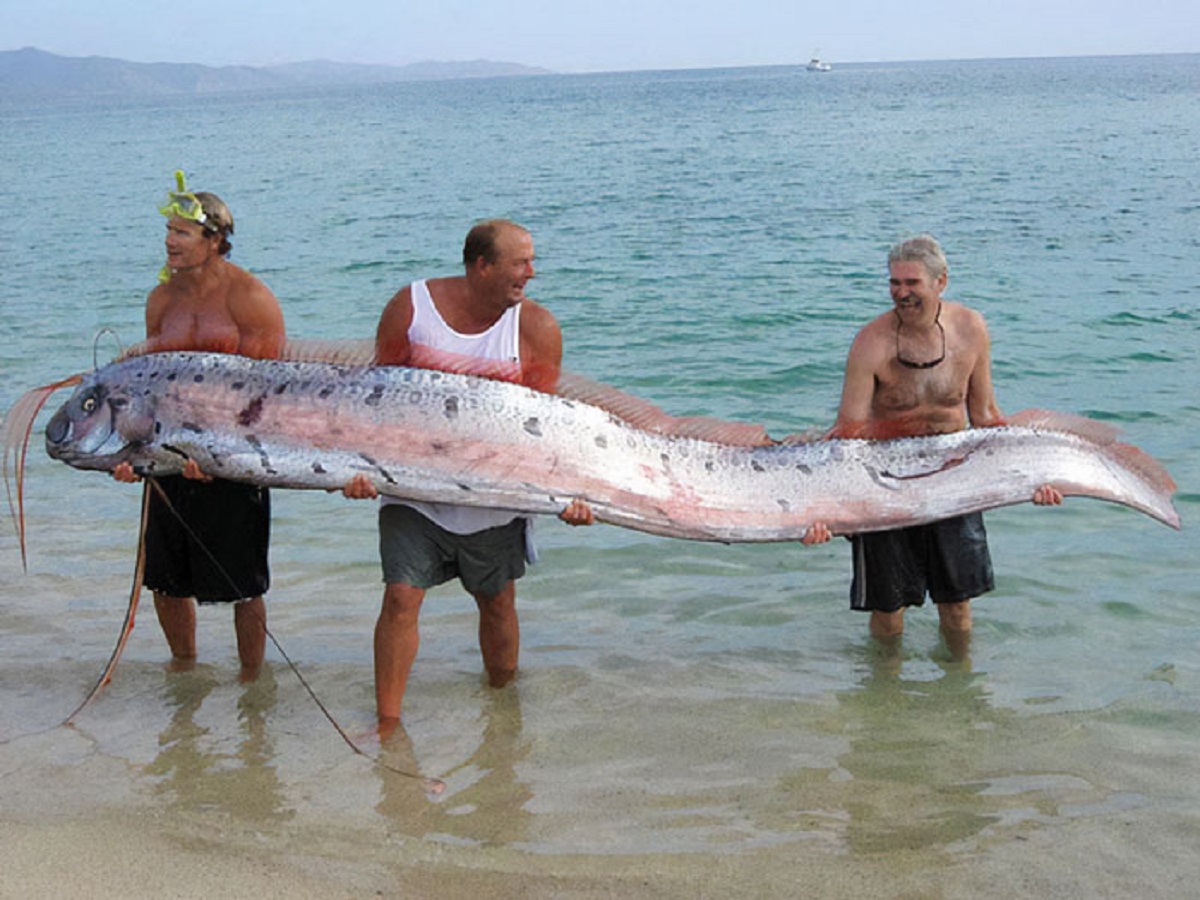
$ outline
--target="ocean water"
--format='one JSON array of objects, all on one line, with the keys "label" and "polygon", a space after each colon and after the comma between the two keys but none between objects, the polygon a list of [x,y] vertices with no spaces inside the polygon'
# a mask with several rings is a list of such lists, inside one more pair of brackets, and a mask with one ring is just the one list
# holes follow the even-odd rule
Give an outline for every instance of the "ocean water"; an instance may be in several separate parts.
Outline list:
[{"label": "ocean water", "polygon": [[[887,306],[885,250],[895,239],[924,230],[939,236],[951,261],[949,296],[982,310],[990,325],[1000,408],[1048,407],[1109,421],[1173,472],[1184,529],[1177,533],[1125,508],[1074,498],[1057,510],[1018,506],[987,515],[998,588],[977,602],[969,660],[950,660],[930,609],[911,612],[899,657],[879,653],[848,606],[849,545],[725,546],[673,541],[608,527],[539,526],[544,559],[520,583],[524,669],[514,689],[491,692],[481,682],[472,602],[453,584],[430,593],[401,738],[385,748],[362,741],[390,765],[446,781],[440,797],[350,751],[274,646],[267,675],[251,687],[238,686],[231,620],[223,610],[201,611],[199,668],[174,675],[147,600],[114,681],[71,729],[56,727],[95,682],[116,638],[130,586],[139,492],[49,461],[34,435],[26,488],[30,562],[24,571],[13,528],[0,535],[0,819],[27,826],[93,819],[134,832],[144,826],[219,855],[244,845],[335,882],[346,896],[395,891],[395,871],[418,862],[445,873],[486,872],[502,893],[523,876],[545,895],[950,895],[1186,895],[1200,871],[1200,632],[1195,527],[1200,501],[1200,55],[849,65],[820,76],[791,67],[482,80],[269,94],[0,106],[0,409],[29,388],[88,368],[141,337],[143,300],[163,259],[160,199],[181,167],[193,188],[220,192],[237,217],[233,258],[273,287],[293,337],[368,337],[391,293],[414,278],[458,272],[462,237],[475,219],[508,215],[533,231],[540,275],[530,290],[562,323],[566,367],[654,401],[670,411],[762,422],[776,437],[833,422],[845,355],[857,327]],[[269,621],[274,636],[329,712],[352,736],[367,733],[373,716],[371,633],[380,593],[373,506],[326,495],[276,492]]]}]

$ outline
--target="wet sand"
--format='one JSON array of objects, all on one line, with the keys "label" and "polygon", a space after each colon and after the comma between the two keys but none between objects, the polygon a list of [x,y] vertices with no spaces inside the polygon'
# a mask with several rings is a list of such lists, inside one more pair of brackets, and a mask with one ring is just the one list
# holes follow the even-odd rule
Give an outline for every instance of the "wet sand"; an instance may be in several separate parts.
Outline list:
[{"label": "wet sand", "polygon": [[[427,671],[411,735],[402,731],[384,746],[360,744],[390,770],[352,753],[321,718],[286,668],[274,663],[259,684],[239,687],[232,666],[202,665],[191,673],[166,674],[158,663],[134,662],[74,727],[55,727],[0,742],[0,845],[5,847],[0,897],[184,897],[555,897],[1187,897],[1200,874],[1200,806],[1188,742],[1144,744],[1137,718],[1154,714],[1154,702],[1097,716],[1007,717],[981,708],[970,675],[948,666],[940,682],[889,681],[837,700],[725,702],[701,697],[653,698],[580,713],[600,687],[561,671],[527,673],[516,687],[492,693],[458,671]],[[317,684],[356,683],[365,671],[316,669]],[[396,773],[418,771],[445,779],[445,793],[430,795],[421,780]],[[356,687],[333,691],[325,698],[340,716]],[[937,732],[915,753],[900,750],[925,730]],[[561,723],[565,707],[575,707],[575,721]]]}]

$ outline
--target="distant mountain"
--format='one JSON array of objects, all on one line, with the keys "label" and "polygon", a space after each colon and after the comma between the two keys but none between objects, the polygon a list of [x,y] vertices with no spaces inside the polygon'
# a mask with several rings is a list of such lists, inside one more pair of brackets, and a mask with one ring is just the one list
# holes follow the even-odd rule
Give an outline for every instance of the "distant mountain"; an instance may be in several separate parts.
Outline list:
[{"label": "distant mountain", "polygon": [[139,63],[104,57],[65,57],[28,47],[14,51],[0,51],[0,96],[28,96],[32,97],[177,94],[207,94],[231,91],[271,90],[297,86],[381,83],[550,74],[548,70],[511,63],[480,60],[465,62],[422,62],[401,66],[349,64],[326,61],[312,61],[265,67],[234,66],[212,67],[196,64],[160,63]]}]

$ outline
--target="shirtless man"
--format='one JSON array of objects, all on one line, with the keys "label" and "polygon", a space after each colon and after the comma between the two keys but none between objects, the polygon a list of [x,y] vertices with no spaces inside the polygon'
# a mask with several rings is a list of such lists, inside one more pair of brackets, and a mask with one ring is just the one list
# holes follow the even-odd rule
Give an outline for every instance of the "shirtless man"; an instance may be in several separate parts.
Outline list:
[{"label": "shirtless man", "polygon": [[[269,585],[268,553],[270,508],[267,489],[205,477],[194,460],[187,460],[182,475],[157,479],[174,511],[152,489],[145,541],[146,553],[145,585],[153,591],[156,613],[172,653],[174,669],[188,669],[196,659],[196,611],[192,597],[201,603],[234,602],[234,621],[243,682],[256,678],[264,657],[266,634],[265,592]],[[234,223],[229,209],[219,197],[208,192],[186,193],[180,178],[179,190],[160,211],[166,216],[166,264],[145,305],[146,339],[127,354],[190,350],[233,353],[260,359],[279,357],[285,337],[283,315],[275,296],[260,280],[227,260]],[[117,480],[131,482],[139,480],[129,463],[120,463],[112,473]]]},{"label": "shirtless man", "polygon": [[[894,307],[860,329],[849,350],[839,414],[828,437],[880,439],[948,433],[969,428],[995,427],[1005,424],[993,392],[988,329],[980,313],[941,297],[948,283],[947,261],[936,239],[924,234],[895,245],[889,253],[890,291]],[[921,526],[852,536],[854,573],[851,589],[851,608],[871,611],[870,632],[877,640],[894,641],[902,633],[904,608],[923,605],[927,591],[937,606],[941,630],[952,651],[963,651],[971,628],[970,599],[994,588],[993,575],[982,514],[974,513]],[[1063,495],[1051,485],[1043,485],[1034,493],[1033,502],[1042,505],[1060,505]],[[826,524],[815,523],[802,542],[811,544],[830,540]]]},{"label": "shirtless man", "polygon": [[[479,643],[490,686],[502,687],[516,676],[519,648],[519,625],[515,603],[515,581],[525,573],[528,522],[513,512],[384,498],[379,514],[385,590],[374,637],[376,695],[380,734],[384,737],[398,726],[407,681],[419,647],[418,614],[428,588],[458,577],[479,609]],[[526,284],[535,276],[533,240],[527,230],[508,220],[489,220],[471,228],[463,248],[464,275],[419,281],[401,289],[385,306],[376,333],[376,364],[442,367],[484,359],[477,371],[513,380],[540,391],[554,392],[559,378],[563,336],[552,313],[525,295]],[[586,504],[576,499],[559,516],[571,525],[591,525],[594,517]],[[343,490],[347,497],[369,500],[378,494],[366,476],[358,475]]]}]

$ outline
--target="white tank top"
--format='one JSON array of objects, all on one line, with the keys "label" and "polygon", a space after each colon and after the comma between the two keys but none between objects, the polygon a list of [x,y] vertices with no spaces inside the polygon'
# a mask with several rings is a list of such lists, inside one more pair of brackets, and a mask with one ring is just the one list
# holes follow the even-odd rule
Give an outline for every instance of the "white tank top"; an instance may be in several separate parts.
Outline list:
[{"label": "white tank top", "polygon": [[[476,358],[500,360],[519,364],[519,304],[511,307],[487,330],[478,334],[463,334],[451,328],[438,312],[424,279],[411,284],[412,319],[408,332],[409,342]],[[513,511],[396,499],[384,496],[383,503],[401,503],[416,509],[447,531],[459,534],[468,534],[509,523],[519,515]]]}]

